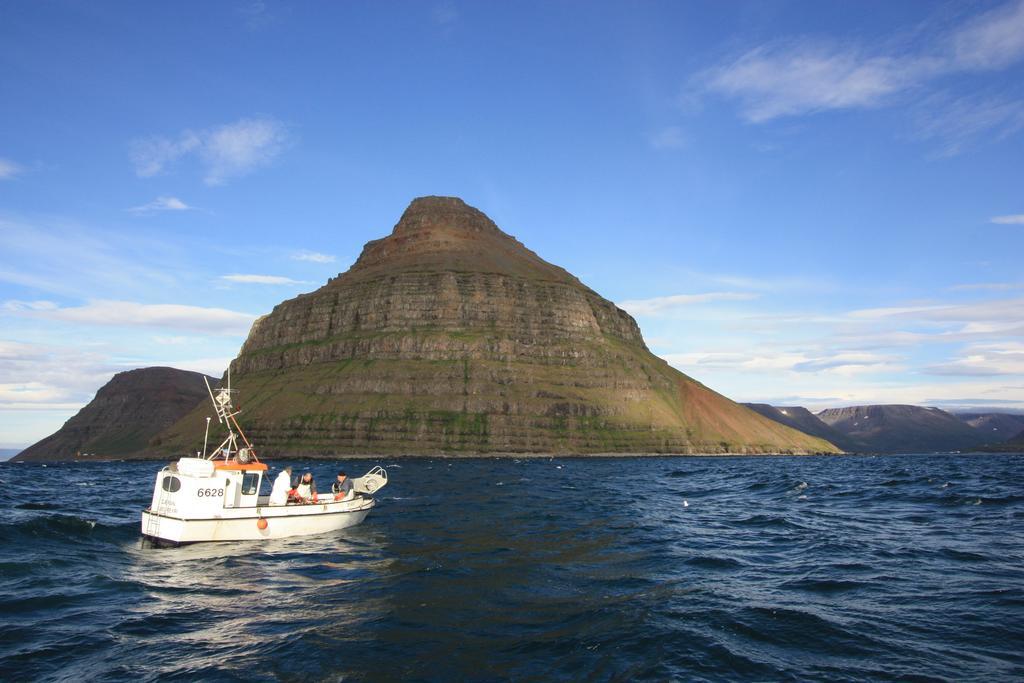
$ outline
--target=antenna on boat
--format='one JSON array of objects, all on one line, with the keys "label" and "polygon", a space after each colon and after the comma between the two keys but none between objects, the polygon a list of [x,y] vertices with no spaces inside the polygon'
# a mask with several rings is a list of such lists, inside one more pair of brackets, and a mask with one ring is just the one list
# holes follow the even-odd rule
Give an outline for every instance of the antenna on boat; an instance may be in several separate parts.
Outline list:
[{"label": "antenna on boat", "polygon": [[[210,395],[211,400],[216,407],[216,400],[214,396],[208,380],[204,374],[204,382],[208,391],[209,397]],[[219,423],[221,422],[219,412],[218,415],[218,419]]]},{"label": "antenna on boat", "polygon": [[[223,453],[225,460],[229,460],[233,452],[237,453],[241,450],[247,450],[240,457],[246,457],[250,455],[256,459],[254,449],[235,418],[240,411],[234,409],[231,400],[231,386],[230,381],[231,373],[229,365],[227,372],[227,386],[221,386],[215,394],[204,375],[204,379],[219,422],[227,427],[228,436],[213,453]],[[240,436],[247,449],[239,449],[237,443],[237,436]],[[209,459],[214,456],[211,455],[205,456]]]}]

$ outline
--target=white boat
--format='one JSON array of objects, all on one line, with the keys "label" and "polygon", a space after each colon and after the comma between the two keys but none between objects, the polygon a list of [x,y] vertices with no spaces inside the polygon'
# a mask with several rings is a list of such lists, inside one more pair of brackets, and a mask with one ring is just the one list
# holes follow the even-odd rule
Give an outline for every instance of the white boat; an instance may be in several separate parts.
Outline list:
[{"label": "white boat", "polygon": [[[273,539],[330,532],[359,524],[376,504],[372,495],[388,483],[387,471],[375,466],[362,477],[353,479],[353,492],[344,498],[331,494],[303,502],[271,505],[269,495],[260,495],[261,486],[268,473],[268,466],[259,460],[253,447],[237,422],[238,413],[231,405],[230,373],[227,387],[214,393],[206,383],[219,422],[227,427],[228,435],[218,448],[207,454],[205,441],[203,452],[194,457],[184,457],[166,466],[157,474],[150,507],[142,512],[141,530],[144,537],[158,544],[171,545],[199,542]],[[207,441],[211,418],[207,418]]]}]

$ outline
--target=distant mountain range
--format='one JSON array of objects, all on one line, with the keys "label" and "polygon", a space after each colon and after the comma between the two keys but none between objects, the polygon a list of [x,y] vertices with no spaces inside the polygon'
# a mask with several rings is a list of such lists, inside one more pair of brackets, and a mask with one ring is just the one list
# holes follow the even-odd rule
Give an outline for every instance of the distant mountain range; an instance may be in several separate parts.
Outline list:
[{"label": "distant mountain range", "polygon": [[[16,454],[15,460],[85,460],[121,457],[166,457],[167,452],[160,442],[167,428],[201,407],[207,396],[201,374],[170,368],[147,368],[118,374],[98,392],[96,398],[54,434],[19,453],[16,449],[0,449],[0,462]],[[747,403],[745,407],[774,422],[832,444],[845,452],[942,452],[961,451],[1024,452],[1024,415],[1004,413],[951,413],[935,408],[906,405],[869,405],[825,410],[815,414],[803,407]]]},{"label": "distant mountain range", "polygon": [[828,409],[815,414],[801,407],[777,407],[764,404],[745,404],[766,417],[828,440],[848,452],[942,452],[980,450],[996,450],[1005,451],[1024,450],[1024,415],[1003,413],[950,413],[937,408],[908,405],[871,405]]},{"label": "distant mountain range", "polygon": [[849,452],[863,451],[868,449],[865,444],[824,422],[816,415],[804,407],[796,406],[776,407],[768,404],[750,403],[744,403],[747,407],[764,416],[808,434],[824,439],[837,446],[844,451]]},{"label": "distant mountain range", "polygon": [[987,436],[988,442],[997,443],[1011,439],[1024,432],[1024,414],[990,413],[967,413],[955,412],[956,417],[967,423]]},{"label": "distant mountain range", "polygon": [[818,417],[825,423],[864,445],[866,450],[880,452],[926,452],[967,450],[981,446],[989,441],[990,437],[953,415],[940,409],[908,405],[870,405],[829,409],[818,413]]}]

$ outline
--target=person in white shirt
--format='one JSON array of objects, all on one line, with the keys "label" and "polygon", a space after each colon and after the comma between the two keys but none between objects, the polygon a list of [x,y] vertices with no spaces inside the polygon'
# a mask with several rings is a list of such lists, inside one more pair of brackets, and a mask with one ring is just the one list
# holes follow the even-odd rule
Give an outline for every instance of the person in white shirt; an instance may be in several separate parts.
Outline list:
[{"label": "person in white shirt", "polygon": [[289,466],[283,469],[275,479],[269,501],[271,505],[285,505],[288,500],[288,494],[291,488],[291,476],[292,468]]}]

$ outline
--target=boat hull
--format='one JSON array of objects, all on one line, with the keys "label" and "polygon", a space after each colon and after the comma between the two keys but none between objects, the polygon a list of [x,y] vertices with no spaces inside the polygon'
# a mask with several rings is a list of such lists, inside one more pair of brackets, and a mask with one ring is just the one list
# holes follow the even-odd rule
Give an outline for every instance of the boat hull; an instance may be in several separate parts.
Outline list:
[{"label": "boat hull", "polygon": [[[237,510],[229,516],[200,519],[188,519],[166,514],[159,514],[146,509],[142,514],[141,527],[142,535],[158,543],[173,545],[201,542],[277,539],[326,533],[357,525],[363,521],[375,505],[373,499],[356,505],[349,505],[336,503],[287,506],[271,506],[245,510]],[[266,521],[265,528],[260,528],[260,519]]]}]

